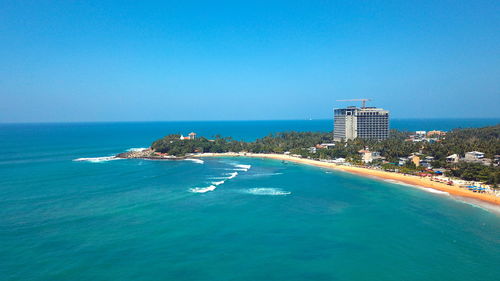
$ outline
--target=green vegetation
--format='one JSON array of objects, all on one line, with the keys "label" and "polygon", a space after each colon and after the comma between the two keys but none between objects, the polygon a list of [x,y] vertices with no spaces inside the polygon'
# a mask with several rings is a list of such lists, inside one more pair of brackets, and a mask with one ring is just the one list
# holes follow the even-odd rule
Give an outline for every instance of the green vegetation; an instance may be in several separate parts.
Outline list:
[{"label": "green vegetation", "polygon": [[280,153],[288,152],[314,159],[325,159],[346,158],[350,163],[361,164],[361,158],[358,151],[367,147],[372,151],[379,151],[386,161],[377,160],[372,163],[388,170],[397,170],[406,173],[414,173],[425,170],[421,167],[416,167],[412,163],[408,163],[403,166],[397,166],[400,157],[406,157],[413,153],[420,153],[421,157],[434,156],[433,167],[440,167],[450,170],[449,174],[468,180],[476,180],[496,184],[500,184],[500,168],[496,166],[487,166],[477,163],[446,163],[446,157],[452,154],[457,154],[463,157],[466,152],[474,150],[484,152],[486,157],[491,159],[496,155],[500,155],[500,125],[490,127],[480,128],[458,129],[450,131],[447,135],[432,142],[423,141],[419,142],[405,141],[411,133],[392,130],[389,138],[382,141],[356,139],[343,143],[336,143],[336,146],[328,148],[317,148],[315,153],[308,149],[322,143],[332,143],[332,132],[283,132],[270,135],[252,142],[238,141],[228,137],[215,136],[213,140],[202,137],[192,140],[180,140],[180,135],[169,135],[154,142],[151,146],[155,151],[171,155],[182,156],[189,153],[208,152],[216,153],[229,152]]}]

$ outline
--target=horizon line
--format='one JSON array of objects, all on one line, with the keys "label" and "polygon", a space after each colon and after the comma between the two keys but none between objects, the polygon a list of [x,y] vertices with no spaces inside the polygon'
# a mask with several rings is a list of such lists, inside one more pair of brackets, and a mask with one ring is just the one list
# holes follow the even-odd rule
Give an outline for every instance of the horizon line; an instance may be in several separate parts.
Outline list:
[{"label": "horizon line", "polygon": [[[151,123],[174,122],[254,122],[277,121],[313,121],[332,120],[333,123],[333,118],[318,118],[314,119],[239,119],[225,120],[221,119],[199,120],[131,120],[109,121],[40,121],[36,122],[32,121],[28,121],[0,122],[0,125],[17,124],[78,124],[101,123]],[[496,119],[500,120],[500,117],[432,117],[428,118],[414,117],[404,117],[400,118],[390,118],[393,120],[439,120],[466,119],[471,119],[475,120],[486,119]]]}]

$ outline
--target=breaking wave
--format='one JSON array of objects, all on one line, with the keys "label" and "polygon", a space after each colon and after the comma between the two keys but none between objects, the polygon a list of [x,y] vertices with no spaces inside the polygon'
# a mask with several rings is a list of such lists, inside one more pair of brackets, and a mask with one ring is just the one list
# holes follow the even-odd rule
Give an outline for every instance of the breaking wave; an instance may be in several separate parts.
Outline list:
[{"label": "breaking wave", "polygon": [[287,195],[291,194],[291,192],[282,190],[283,189],[277,188],[253,188],[246,190],[246,192],[247,193],[254,195],[268,195],[272,196],[283,195]]},{"label": "breaking wave", "polygon": [[213,185],[217,186],[222,184],[226,181],[223,180],[221,181],[212,182],[212,186]]},{"label": "breaking wave", "polygon": [[204,164],[204,161],[200,159],[197,159],[189,158],[184,160],[195,162],[193,163]]},{"label": "breaking wave", "polygon": [[236,177],[238,174],[238,172],[235,172],[227,174],[230,176],[228,177],[227,178],[227,179],[231,179]]},{"label": "breaking wave", "polygon": [[214,185],[210,185],[210,186],[202,188],[200,187],[191,188],[190,191],[190,192],[197,193],[205,193],[210,191],[214,191],[216,188],[216,186]]},{"label": "breaking wave", "polygon": [[238,164],[234,166],[238,169],[234,169],[234,170],[241,171],[248,171],[251,167],[251,165],[248,165]]},{"label": "breaking wave", "polygon": [[117,160],[122,159],[114,156],[107,156],[105,157],[98,157],[80,158],[75,159],[72,161],[83,161],[95,163],[107,162],[108,161]]},{"label": "breaking wave", "polygon": [[128,151],[126,152],[133,152],[146,150],[149,148],[131,148],[126,150]]}]

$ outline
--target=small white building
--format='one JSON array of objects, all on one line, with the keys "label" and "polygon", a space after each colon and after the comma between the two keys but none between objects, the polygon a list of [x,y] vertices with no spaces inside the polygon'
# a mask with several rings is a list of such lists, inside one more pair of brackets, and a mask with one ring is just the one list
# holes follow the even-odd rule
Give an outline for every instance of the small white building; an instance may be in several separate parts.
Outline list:
[{"label": "small white building", "polygon": [[446,156],[446,161],[449,163],[456,163],[458,162],[460,158],[458,154],[453,154],[451,155],[447,157]]},{"label": "small white building", "polygon": [[424,138],[426,137],[426,131],[416,131],[415,134],[417,137]]},{"label": "small white building", "polygon": [[341,164],[346,162],[345,158],[337,158],[330,161],[333,163]]},{"label": "small white building", "polygon": [[480,160],[484,158],[484,154],[483,152],[473,151],[471,152],[466,152],[465,155],[464,160],[466,161],[470,161],[472,162]]},{"label": "small white building", "polygon": [[380,156],[380,152],[374,151],[369,151],[367,147],[366,149],[358,151],[358,152],[361,156],[364,163],[370,163],[374,160],[378,159],[382,159],[383,157]]},{"label": "small white building", "polygon": [[328,149],[331,148],[335,147],[335,143],[321,143],[320,146],[321,146]]}]

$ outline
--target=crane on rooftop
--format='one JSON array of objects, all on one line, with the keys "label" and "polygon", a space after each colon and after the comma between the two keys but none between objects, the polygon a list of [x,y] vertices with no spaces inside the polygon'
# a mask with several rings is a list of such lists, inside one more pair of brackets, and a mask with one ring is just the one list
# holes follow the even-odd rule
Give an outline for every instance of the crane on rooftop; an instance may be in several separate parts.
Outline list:
[{"label": "crane on rooftop", "polygon": [[367,101],[371,101],[371,99],[367,99],[365,98],[363,99],[351,99],[341,100],[337,100],[338,102],[342,102],[357,101],[361,101],[362,103],[362,108],[365,108],[366,107],[366,103]]}]

